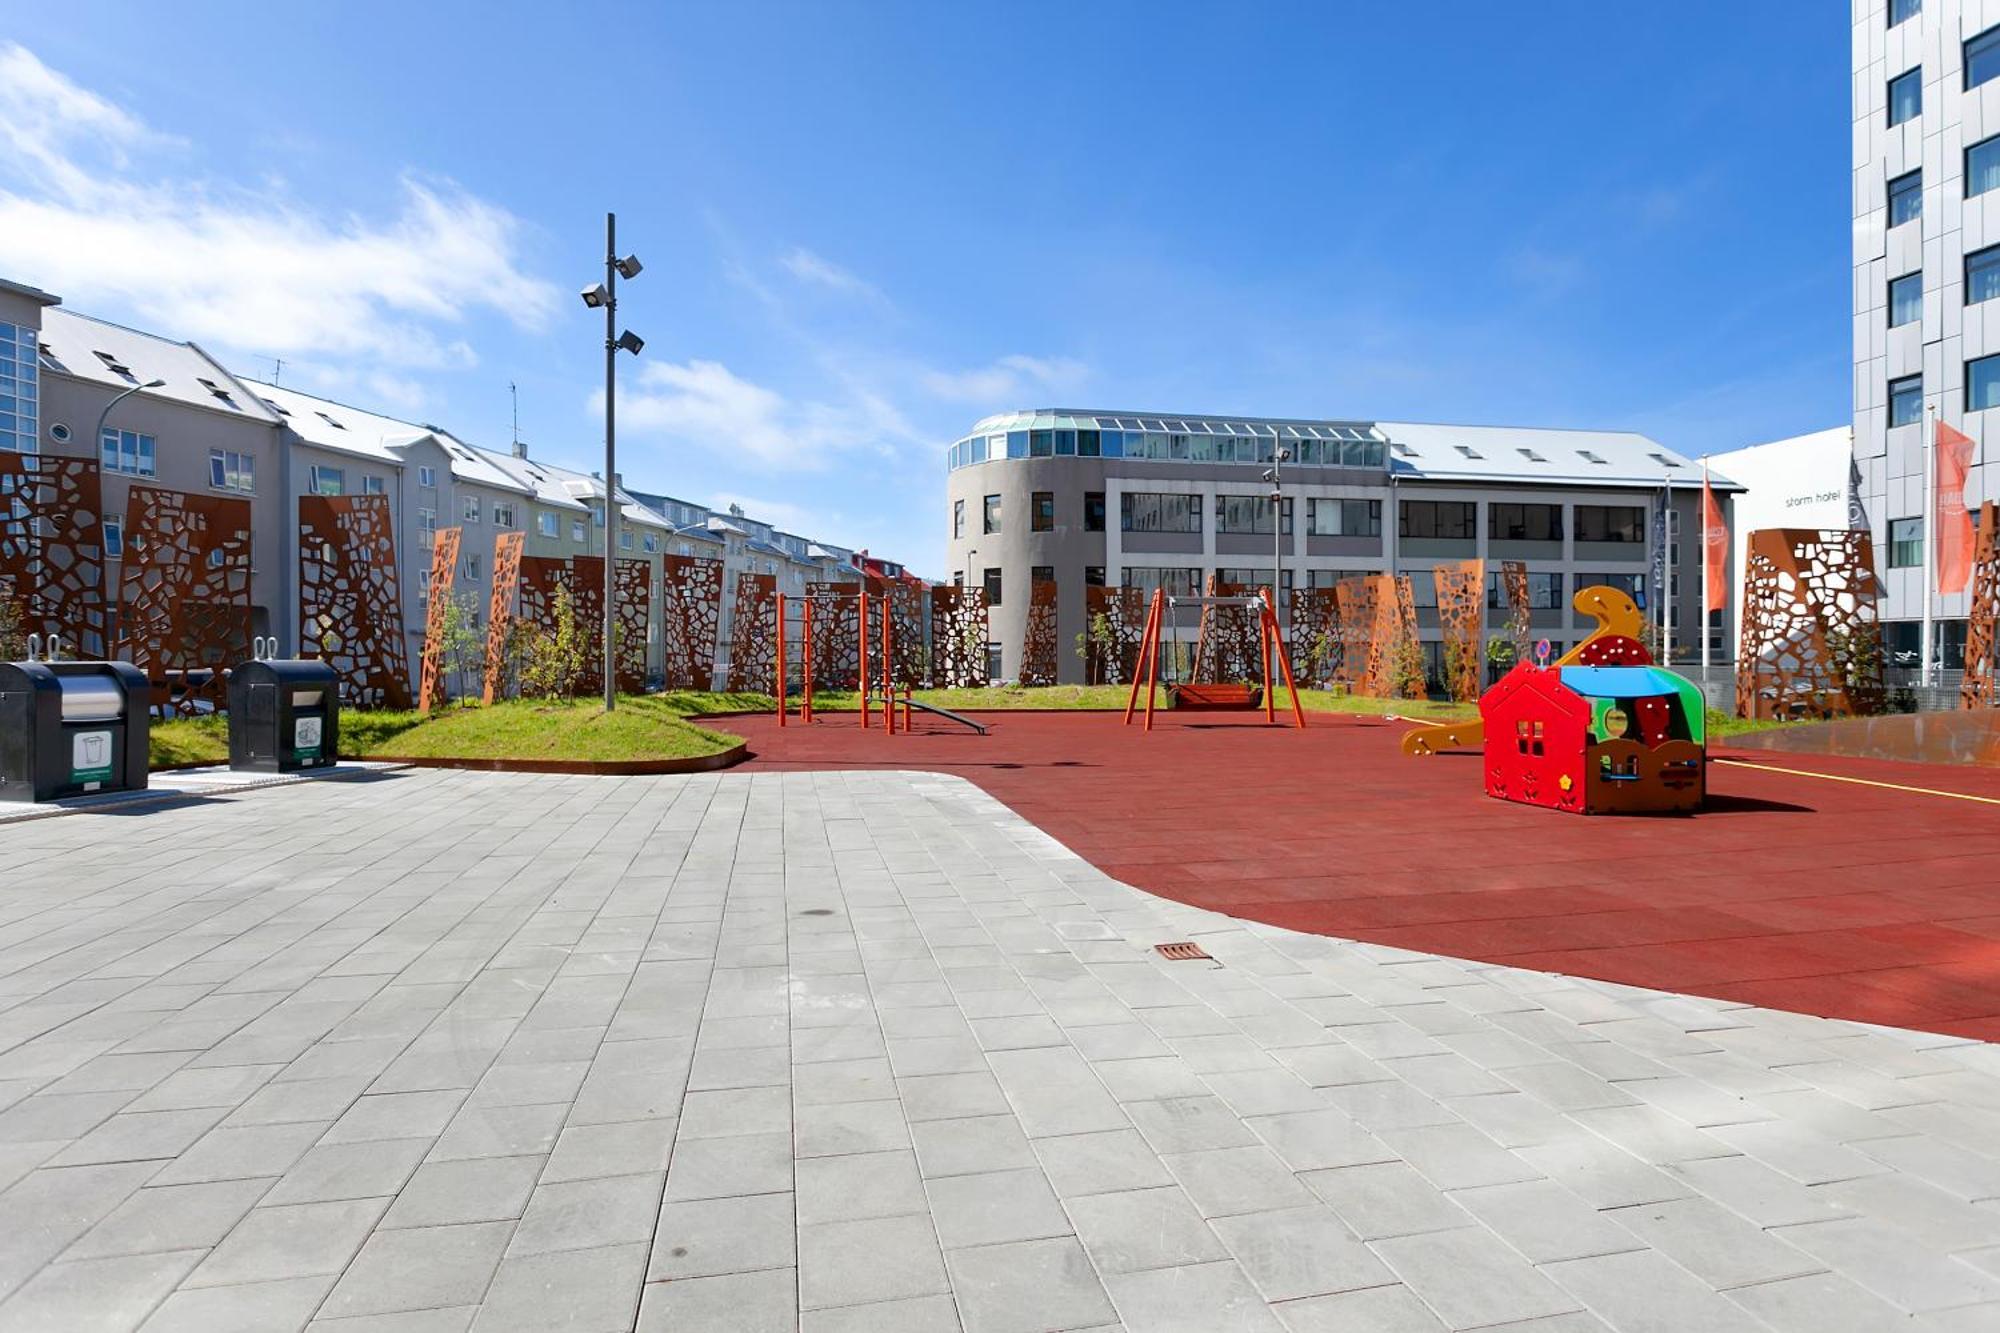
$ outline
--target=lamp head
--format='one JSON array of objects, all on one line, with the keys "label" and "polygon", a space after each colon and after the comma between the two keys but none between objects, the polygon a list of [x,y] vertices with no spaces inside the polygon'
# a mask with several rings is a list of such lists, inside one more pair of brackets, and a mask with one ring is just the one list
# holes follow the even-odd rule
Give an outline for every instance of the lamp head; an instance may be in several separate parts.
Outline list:
[{"label": "lamp head", "polygon": [[1289,447],[1280,447],[1276,453],[1276,458],[1279,463],[1282,463],[1290,461],[1292,454]]},{"label": "lamp head", "polygon": [[165,386],[166,382],[164,379],[154,378],[142,384],[140,387],[144,389],[154,389]]},{"label": "lamp head", "polygon": [[593,309],[601,308],[606,305],[610,298],[609,293],[604,284],[598,283],[583,289],[581,293],[581,298],[586,306]]},{"label": "lamp head", "polygon": [[643,267],[640,261],[636,255],[628,255],[616,261],[614,265],[619,275],[629,280],[639,275]]},{"label": "lamp head", "polygon": [[617,348],[635,355],[640,353],[644,345],[644,340],[628,329],[622,332],[616,341]]}]

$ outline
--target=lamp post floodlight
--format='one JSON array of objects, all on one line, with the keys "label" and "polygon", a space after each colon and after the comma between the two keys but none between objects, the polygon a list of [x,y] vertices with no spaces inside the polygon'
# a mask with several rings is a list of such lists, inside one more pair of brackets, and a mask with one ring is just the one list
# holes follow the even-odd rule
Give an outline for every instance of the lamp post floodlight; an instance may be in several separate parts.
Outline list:
[{"label": "lamp post floodlight", "polygon": [[605,711],[615,711],[617,690],[615,640],[617,614],[614,563],[617,557],[618,494],[615,443],[616,354],[621,350],[638,355],[645,341],[629,330],[618,332],[616,320],[616,285],[619,277],[635,278],[644,268],[636,255],[617,257],[615,213],[606,212],[605,280],[582,289],[580,296],[587,308],[605,310],[605,413],[603,613],[603,675]]}]

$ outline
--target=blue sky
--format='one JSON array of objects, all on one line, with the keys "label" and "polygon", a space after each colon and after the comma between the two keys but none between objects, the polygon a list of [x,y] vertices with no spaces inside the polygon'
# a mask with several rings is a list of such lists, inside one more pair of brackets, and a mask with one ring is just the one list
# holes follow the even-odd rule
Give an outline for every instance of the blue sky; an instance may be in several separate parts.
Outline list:
[{"label": "blue sky", "polygon": [[74,308],[199,340],[239,370],[322,391],[505,447],[514,380],[525,440],[551,460],[588,468],[598,450],[599,327],[574,294],[600,271],[604,209],[646,264],[620,312],[648,347],[621,367],[620,466],[631,484],[745,505],[779,522],[934,568],[943,557],[943,445],[988,411],[1054,405],[1634,428],[1694,455],[1838,424],[1849,415],[1848,25],[1824,4],[1267,5],[1077,4],[393,5],[357,1],[283,7],[87,3],[13,10],[0,45],[0,275],[57,290]]}]

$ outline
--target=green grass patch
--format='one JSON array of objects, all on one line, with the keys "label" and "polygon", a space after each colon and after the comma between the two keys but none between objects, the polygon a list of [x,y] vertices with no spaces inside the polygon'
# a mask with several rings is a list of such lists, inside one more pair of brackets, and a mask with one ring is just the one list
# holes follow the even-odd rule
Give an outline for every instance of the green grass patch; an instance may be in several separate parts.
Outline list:
[{"label": "green grass patch", "polygon": [[[1041,687],[1005,686],[915,690],[914,699],[954,710],[995,710],[1123,711],[1131,688],[1126,685],[1061,685]],[[1370,698],[1316,690],[1300,691],[1301,706],[1308,711],[1380,715],[1392,713],[1420,719],[1456,720],[1477,715],[1476,705],[1451,702]],[[655,696],[671,710],[689,718],[720,712],[772,711],[775,705],[770,694],[679,691]],[[815,708],[822,711],[851,711],[859,708],[859,697],[853,690],[818,690],[814,697]],[[1167,688],[1162,684],[1156,691],[1155,708],[1167,708]],[[1289,707],[1288,695],[1281,687],[1276,697],[1279,708]],[[795,710],[801,701],[795,692],[790,701]]]},{"label": "green grass patch", "polygon": [[1710,738],[1808,725],[1812,724],[1816,719],[1787,720],[1783,719],[1744,719],[1711,707],[1706,714],[1707,732]]},{"label": "green grass patch", "polygon": [[607,715],[599,699],[558,701],[516,700],[493,705],[450,708],[357,750],[362,757],[626,762],[703,757],[724,752],[740,743],[740,738],[690,724],[660,696],[621,696],[617,709]]},{"label": "green grass patch", "polygon": [[199,718],[154,721],[149,728],[149,764],[152,769],[190,765],[228,763],[228,731],[226,718],[217,714]]}]

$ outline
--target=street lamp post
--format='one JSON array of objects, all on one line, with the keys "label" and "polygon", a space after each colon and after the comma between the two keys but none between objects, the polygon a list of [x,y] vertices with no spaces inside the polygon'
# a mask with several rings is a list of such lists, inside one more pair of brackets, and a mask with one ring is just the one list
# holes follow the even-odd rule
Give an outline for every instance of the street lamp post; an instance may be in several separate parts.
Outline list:
[{"label": "street lamp post", "polygon": [[618,518],[615,437],[616,354],[622,350],[638,355],[645,342],[629,330],[619,332],[616,323],[616,284],[619,277],[635,278],[643,269],[636,255],[617,257],[615,213],[606,212],[605,281],[583,290],[581,296],[587,307],[605,310],[605,416],[603,604],[603,670],[604,704],[607,712],[615,710],[617,692],[615,642],[617,615],[614,567]]},{"label": "street lamp post", "polygon": [[1274,619],[1279,615],[1278,608],[1281,596],[1283,553],[1281,465],[1290,459],[1291,451],[1281,446],[1275,449],[1273,466],[1262,475],[1272,485],[1271,498],[1273,509],[1274,553],[1274,579],[1271,603]]},{"label": "street lamp post", "polygon": [[978,553],[978,548],[969,548],[966,558],[965,587],[969,591],[973,585],[973,562]]}]

